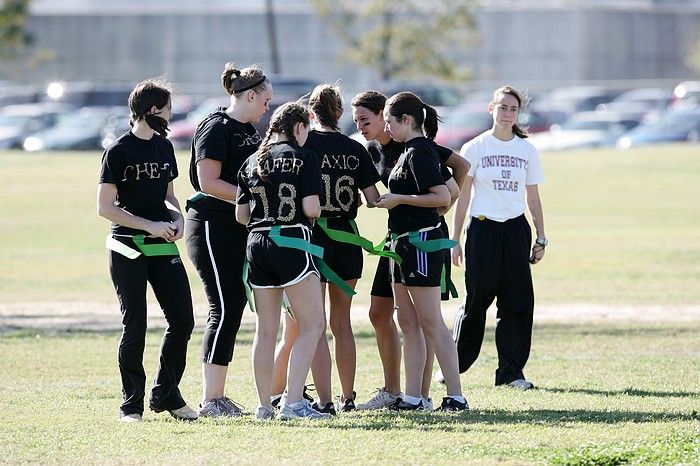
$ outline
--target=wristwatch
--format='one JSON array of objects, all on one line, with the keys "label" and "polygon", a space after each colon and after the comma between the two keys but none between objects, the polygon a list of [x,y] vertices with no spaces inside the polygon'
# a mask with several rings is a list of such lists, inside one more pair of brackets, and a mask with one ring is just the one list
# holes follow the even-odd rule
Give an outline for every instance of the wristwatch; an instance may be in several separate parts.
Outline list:
[{"label": "wristwatch", "polygon": [[543,248],[547,246],[548,245],[548,241],[545,237],[544,239],[537,238],[535,241],[536,244],[542,246]]}]

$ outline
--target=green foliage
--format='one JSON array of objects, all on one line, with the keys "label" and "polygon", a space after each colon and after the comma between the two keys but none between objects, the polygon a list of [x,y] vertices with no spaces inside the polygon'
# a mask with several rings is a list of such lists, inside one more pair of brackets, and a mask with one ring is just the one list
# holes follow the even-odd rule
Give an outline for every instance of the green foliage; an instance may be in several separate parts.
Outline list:
[{"label": "green foliage", "polygon": [[34,37],[25,30],[25,26],[30,0],[5,0],[0,7],[0,60],[13,60],[19,58],[24,52],[26,48],[32,45],[34,41]]},{"label": "green foliage", "polygon": [[695,72],[696,76],[700,76],[700,35],[689,51],[686,61],[687,66],[691,68]]},{"label": "green foliage", "polygon": [[342,57],[361,66],[371,66],[379,71],[383,80],[401,76],[419,78],[427,76],[436,76],[445,80],[466,79],[469,71],[459,66],[455,57],[466,51],[473,42],[475,26],[473,12],[475,4],[474,0],[445,0],[393,2],[389,0],[313,0],[318,12],[328,22],[333,30],[346,45]]}]

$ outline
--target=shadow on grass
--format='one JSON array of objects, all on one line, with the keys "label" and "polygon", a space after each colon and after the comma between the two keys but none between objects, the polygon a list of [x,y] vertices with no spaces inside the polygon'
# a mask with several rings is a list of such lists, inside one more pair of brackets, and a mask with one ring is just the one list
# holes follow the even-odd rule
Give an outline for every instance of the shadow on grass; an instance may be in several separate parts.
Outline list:
[{"label": "shadow on grass", "polygon": [[643,390],[631,388],[627,388],[618,390],[607,390],[580,388],[573,387],[571,388],[550,388],[538,386],[536,390],[540,391],[554,393],[577,393],[593,395],[613,396],[618,395],[624,395],[644,397],[659,397],[663,398],[700,396],[700,392],[679,391],[675,392],[671,391],[657,391]]},{"label": "shadow on grass", "polygon": [[398,428],[449,431],[467,430],[476,425],[507,425],[522,424],[565,427],[570,424],[588,424],[644,423],[666,421],[680,421],[697,420],[697,414],[685,413],[669,413],[626,411],[566,410],[548,410],[511,411],[497,410],[473,411],[466,413],[400,413],[384,412],[355,418],[347,417],[347,422],[339,423],[325,423],[324,427],[341,429],[362,428],[369,430],[381,430]]}]

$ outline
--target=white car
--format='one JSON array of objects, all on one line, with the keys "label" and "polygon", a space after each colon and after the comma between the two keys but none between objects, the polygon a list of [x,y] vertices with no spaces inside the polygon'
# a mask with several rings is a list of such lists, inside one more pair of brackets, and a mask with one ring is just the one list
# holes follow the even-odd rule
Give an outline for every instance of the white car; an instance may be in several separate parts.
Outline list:
[{"label": "white car", "polygon": [[597,111],[576,113],[561,125],[555,125],[548,131],[532,135],[528,140],[540,151],[550,151],[609,146],[613,146],[617,138],[640,123],[641,117],[640,113],[609,112]]}]

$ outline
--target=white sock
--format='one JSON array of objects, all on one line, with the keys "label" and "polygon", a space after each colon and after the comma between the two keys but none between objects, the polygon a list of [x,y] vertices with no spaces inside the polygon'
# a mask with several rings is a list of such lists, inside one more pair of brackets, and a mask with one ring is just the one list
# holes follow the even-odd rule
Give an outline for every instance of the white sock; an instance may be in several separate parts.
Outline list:
[{"label": "white sock", "polygon": [[408,395],[403,395],[402,398],[403,401],[410,404],[415,405],[419,404],[422,400],[422,397],[415,397]]},{"label": "white sock", "polygon": [[451,398],[461,403],[466,403],[466,399],[462,396],[447,395]]},{"label": "white sock", "polygon": [[274,402],[281,399],[283,395],[284,394],[279,394],[277,395],[273,395],[270,397],[271,403],[275,403]]}]

